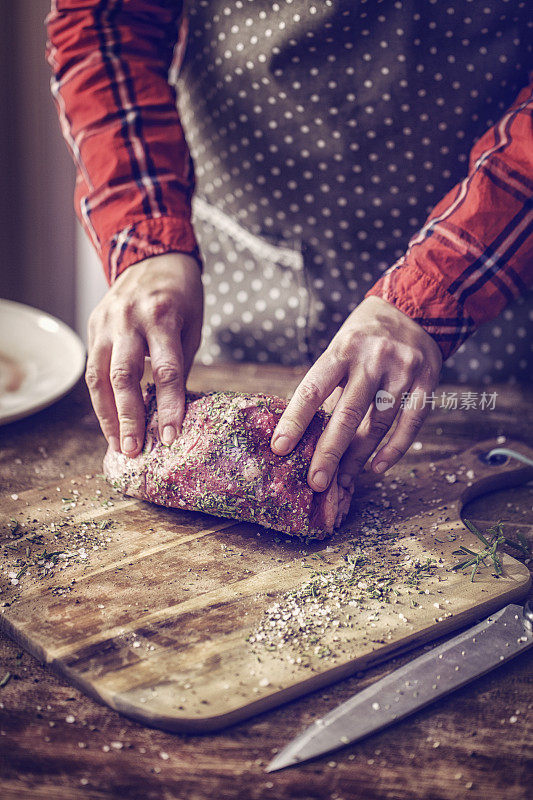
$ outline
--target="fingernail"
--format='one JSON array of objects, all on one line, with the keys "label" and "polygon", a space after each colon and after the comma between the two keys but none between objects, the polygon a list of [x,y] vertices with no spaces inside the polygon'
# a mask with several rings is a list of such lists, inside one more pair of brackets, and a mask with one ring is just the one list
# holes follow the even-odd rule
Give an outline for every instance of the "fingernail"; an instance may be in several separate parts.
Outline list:
[{"label": "fingernail", "polygon": [[175,439],[176,435],[176,431],[173,425],[166,425],[163,429],[161,437],[161,441],[168,446],[172,444]]},{"label": "fingernail", "polygon": [[123,438],[122,443],[122,449],[124,453],[128,453],[133,452],[137,449],[137,443],[135,437],[128,435]]},{"label": "fingernail", "polygon": [[348,489],[350,486],[353,480],[353,476],[352,475],[347,473],[344,473],[339,475],[338,479],[338,483],[344,488]]},{"label": "fingernail", "polygon": [[312,479],[315,485],[321,490],[325,489],[329,482],[329,478],[326,472],[322,470],[317,470],[313,475]]},{"label": "fingernail", "polygon": [[290,446],[290,440],[288,436],[284,435],[280,435],[276,437],[272,443],[272,447],[278,454],[283,455],[289,452]]},{"label": "fingernail", "polygon": [[374,471],[378,473],[383,473],[388,467],[388,466],[387,462],[382,461],[373,466]]},{"label": "fingernail", "polygon": [[111,450],[115,452],[120,452],[120,445],[119,440],[118,438],[114,436],[110,436],[108,439],[108,444]]}]

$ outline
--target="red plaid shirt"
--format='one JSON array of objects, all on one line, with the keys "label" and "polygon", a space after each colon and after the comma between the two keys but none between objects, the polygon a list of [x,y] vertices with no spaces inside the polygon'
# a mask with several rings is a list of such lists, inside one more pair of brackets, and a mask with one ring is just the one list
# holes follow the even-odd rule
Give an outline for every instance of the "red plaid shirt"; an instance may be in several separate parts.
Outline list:
[{"label": "red plaid shirt", "polygon": [[[180,27],[181,4],[173,0],[109,0],[54,0],[48,20],[47,58],[53,70],[52,89],[64,135],[77,165],[76,211],[99,254],[110,284],[129,266],[149,256],[175,251],[199,255],[191,220],[191,200],[194,184],[191,160],[168,77],[178,37],[177,58],[183,49],[184,25]],[[504,307],[533,283],[533,83],[523,89],[500,121],[486,132],[471,151],[468,175],[438,203],[422,229],[411,239],[406,254],[379,279],[367,294],[382,297],[423,326],[437,342],[445,359],[480,325],[496,317]]]}]

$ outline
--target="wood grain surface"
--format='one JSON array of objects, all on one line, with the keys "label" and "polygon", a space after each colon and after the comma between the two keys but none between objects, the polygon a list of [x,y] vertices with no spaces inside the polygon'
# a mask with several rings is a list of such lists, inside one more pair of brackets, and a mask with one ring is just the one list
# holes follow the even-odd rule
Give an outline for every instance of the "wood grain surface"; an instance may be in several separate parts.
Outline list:
[{"label": "wood grain surface", "polygon": [[[215,735],[170,734],[140,726],[89,700],[5,640],[1,652],[6,674],[12,675],[0,693],[3,706],[0,744],[3,754],[2,797],[478,797],[490,790],[493,797],[525,798],[531,769],[531,663],[523,657],[415,717],[354,747],[347,747],[331,758],[267,777],[261,771],[274,751],[314,718],[406,660],[407,655],[368,669],[324,691],[320,691]],[[82,386],[54,408],[2,430],[0,459],[6,502],[15,503],[15,514],[22,512],[10,495],[35,491],[35,503],[44,486],[61,487],[98,471],[103,448]],[[430,472],[429,463],[462,450],[482,437],[510,434],[532,442],[527,423],[530,408],[517,390],[502,391],[500,407],[490,414],[434,412],[420,437],[422,449],[411,451],[405,459],[405,468]],[[484,528],[502,517],[512,538],[518,531],[530,536],[531,489],[509,489],[471,503],[465,511]],[[260,379],[254,367],[237,375],[232,366],[232,387],[222,371],[197,373],[195,388],[247,388]],[[107,590],[127,595],[139,588],[125,585],[131,551],[116,555]],[[279,370],[265,377],[267,391],[286,393],[298,378],[296,371]],[[146,608],[151,608],[151,563],[152,573],[161,562],[160,552],[172,550],[158,536],[158,547],[169,548],[146,555]],[[268,542],[269,533],[256,538],[267,561],[273,546],[277,557],[287,560],[286,542]],[[233,574],[238,558],[221,550],[214,570]],[[91,613],[77,615],[71,640],[86,635],[91,625]],[[200,553],[200,542],[219,541],[224,531],[220,528],[194,541]],[[93,551],[97,560],[116,546],[114,528],[107,548]],[[242,553],[241,534],[224,528]],[[101,611],[106,613],[105,585],[99,584]],[[91,574],[93,555],[88,566],[75,564],[70,568]],[[457,484],[441,483],[444,489],[457,491]],[[124,515],[133,514],[133,505],[121,508]],[[169,587],[169,595],[180,588],[177,581]],[[38,597],[34,600],[36,615],[40,612]],[[47,509],[53,517],[52,498]]]},{"label": "wood grain surface", "polygon": [[[161,507],[118,494],[99,476],[78,476],[6,499],[0,516],[6,580],[0,625],[19,644],[90,695],[140,721],[169,730],[202,732],[219,729],[337,680],[411,646],[427,642],[525,596],[531,582],[527,568],[507,555],[502,559],[503,574],[496,574],[490,558],[471,581],[470,571],[453,571],[458,546],[480,550],[480,541],[460,522],[462,499],[532,478],[533,470],[511,459],[499,466],[479,459],[498,444],[493,439],[443,461],[425,474],[402,465],[377,482],[371,477],[359,484],[358,497],[340,531],[331,540],[308,544],[255,525]],[[335,577],[355,553],[354,565],[347,568],[349,584],[338,586]],[[314,587],[294,604],[291,595],[310,583]],[[282,638],[269,635],[272,623],[291,634]],[[323,583],[334,578],[331,590],[313,602]],[[532,458],[533,454],[520,442],[510,442],[509,446]],[[300,636],[295,628],[310,627],[310,635]]]}]

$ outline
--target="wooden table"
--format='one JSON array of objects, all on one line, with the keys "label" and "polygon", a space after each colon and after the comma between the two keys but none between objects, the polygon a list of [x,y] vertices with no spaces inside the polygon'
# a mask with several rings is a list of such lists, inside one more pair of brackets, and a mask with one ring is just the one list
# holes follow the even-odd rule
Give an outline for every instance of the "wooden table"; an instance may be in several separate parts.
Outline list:
[{"label": "wooden table", "polygon": [[[79,798],[115,798],[211,800],[255,800],[259,798],[310,800],[469,798],[520,800],[530,797],[533,774],[533,674],[531,657],[523,656],[390,729],[315,762],[269,775],[263,769],[275,752],[315,718],[411,658],[416,652],[373,668],[346,681],[211,736],[173,735],[143,727],[100,705],[65,683],[5,638],[0,638],[0,680],[9,671],[11,678],[0,690],[0,794],[1,798],[72,800]],[[54,485],[61,477],[99,471],[105,447],[84,386],[81,382],[70,395],[51,408],[25,420],[0,429],[0,489],[8,495],[34,487]],[[410,463],[424,464],[462,450],[479,439],[505,435],[533,443],[533,408],[526,392],[515,388],[491,387],[485,391],[498,392],[495,410],[433,410],[419,437],[422,447],[412,448],[406,456]],[[191,389],[242,388],[288,395],[303,372],[295,369],[233,365],[229,368],[195,368],[189,383]],[[533,490],[532,486],[503,491],[470,503],[467,517],[486,527],[501,518],[510,537],[519,531],[533,543]],[[446,391],[466,391],[469,387],[446,387]]]}]

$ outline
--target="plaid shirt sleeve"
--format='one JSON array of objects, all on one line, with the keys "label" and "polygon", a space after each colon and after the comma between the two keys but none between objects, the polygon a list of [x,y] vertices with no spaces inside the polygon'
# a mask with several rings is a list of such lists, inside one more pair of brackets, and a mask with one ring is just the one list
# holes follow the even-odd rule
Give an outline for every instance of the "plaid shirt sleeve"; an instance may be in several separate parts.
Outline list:
[{"label": "plaid shirt sleeve", "polygon": [[387,270],[366,295],[381,297],[419,323],[437,342],[444,358],[448,357],[483,323],[495,318],[504,307],[533,284],[533,83],[522,90],[513,104],[499,122],[487,131],[471,150],[468,176],[449,192],[434,209],[423,227],[411,240],[405,254]]},{"label": "plaid shirt sleeve", "polygon": [[[175,251],[200,256],[190,218],[194,179],[193,166],[175,105],[175,93],[167,80],[177,39],[178,60],[187,33],[181,19],[183,3],[173,0],[54,0],[48,23],[47,57],[53,69],[52,88],[64,134],[77,166],[75,202],[78,215],[100,255],[110,284],[130,265],[150,256]],[[480,139],[471,152],[469,175],[436,206],[422,230],[412,238],[406,254],[381,277],[368,294],[382,297],[422,325],[437,341],[445,359],[482,323],[493,318],[533,281],[533,186],[532,85],[522,91],[505,116]]]},{"label": "plaid shirt sleeve", "polygon": [[102,260],[110,284],[129,266],[150,256],[176,251],[190,254],[200,258],[191,222],[191,198],[194,187],[193,165],[176,109],[174,88],[169,85],[168,74],[174,58],[183,50],[185,35],[181,17],[183,4],[175,0],[53,0],[51,11],[47,18],[47,59],[53,70],[51,86],[62,130],[77,167],[75,202],[77,214]]}]

